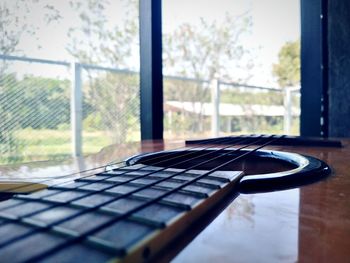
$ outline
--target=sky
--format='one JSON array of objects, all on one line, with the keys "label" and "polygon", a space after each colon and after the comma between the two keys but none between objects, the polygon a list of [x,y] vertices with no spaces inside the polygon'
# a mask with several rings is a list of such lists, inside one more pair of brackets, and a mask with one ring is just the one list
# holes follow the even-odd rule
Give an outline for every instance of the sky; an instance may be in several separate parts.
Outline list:
[{"label": "sky", "polygon": [[[250,36],[244,41],[247,48],[254,50],[254,64],[258,66],[253,70],[253,77],[250,84],[255,84],[265,86],[277,86],[276,82],[271,73],[273,63],[277,62],[278,52],[285,42],[297,40],[300,36],[300,13],[299,0],[186,0],[163,0],[163,19],[163,33],[167,35],[183,23],[197,24],[200,18],[210,21],[220,21],[225,13],[235,16],[247,11],[252,16],[253,24]],[[24,8],[17,8],[15,12],[18,17],[27,17],[22,22],[35,25],[36,33],[35,37],[24,33],[18,46],[19,50],[18,55],[36,58],[43,58],[64,61],[74,61],[65,48],[69,40],[67,33],[70,27],[79,25],[80,20],[77,14],[70,6],[68,0],[40,0],[36,3],[30,4],[28,10]],[[105,12],[109,25],[121,24],[127,13],[127,7],[124,0],[110,0],[110,5]],[[60,12],[61,18],[48,24],[46,22],[45,11],[47,6],[53,6]],[[48,76],[57,75],[65,75],[56,66],[46,66],[45,71]],[[130,61],[130,68],[135,70],[138,66],[138,48],[134,48],[133,57]],[[29,71],[26,63],[19,63],[14,70],[21,72]],[[40,65],[31,67],[32,72],[43,72]],[[14,0],[0,0],[1,3],[14,4]]]},{"label": "sky", "polygon": [[255,65],[257,65],[250,84],[269,86],[276,86],[277,84],[271,73],[273,63],[277,63],[279,49],[288,41],[294,41],[300,38],[300,0],[190,0],[163,0],[163,32],[170,32],[182,23],[186,22],[191,23],[198,23],[200,16],[208,21],[221,20],[226,12],[235,16],[247,12],[251,14],[253,22],[252,31],[245,44],[250,48],[255,51]]}]

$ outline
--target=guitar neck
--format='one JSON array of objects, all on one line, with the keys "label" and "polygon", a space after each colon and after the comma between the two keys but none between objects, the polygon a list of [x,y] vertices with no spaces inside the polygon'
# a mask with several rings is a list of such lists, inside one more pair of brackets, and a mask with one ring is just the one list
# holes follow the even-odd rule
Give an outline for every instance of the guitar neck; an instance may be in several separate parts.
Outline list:
[{"label": "guitar neck", "polygon": [[[104,261],[110,259],[121,260],[127,262],[144,261],[153,258],[174,240],[188,231],[198,223],[198,219],[208,213],[226,198],[233,195],[235,184],[242,176],[242,172],[236,171],[227,172],[219,171],[210,174],[197,170],[166,169],[161,171],[155,167],[140,165],[134,165],[117,170],[101,173],[60,186],[54,186],[30,195],[18,195],[10,200],[0,203],[0,215],[1,221],[0,234],[0,252],[3,260],[20,261],[32,260],[63,261],[76,260],[77,255],[85,261]],[[25,248],[23,253],[15,253],[21,248]],[[44,244],[39,247],[34,244]],[[2,234],[1,230],[8,232]]]}]

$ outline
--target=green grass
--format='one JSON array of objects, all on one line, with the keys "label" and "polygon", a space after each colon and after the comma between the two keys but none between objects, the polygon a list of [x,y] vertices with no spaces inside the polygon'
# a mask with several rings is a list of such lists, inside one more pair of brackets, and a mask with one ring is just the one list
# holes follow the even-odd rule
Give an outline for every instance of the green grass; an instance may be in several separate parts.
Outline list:
[{"label": "green grass", "polygon": [[[0,164],[11,164],[25,162],[51,160],[61,160],[70,157],[72,149],[71,142],[71,132],[68,130],[46,130],[24,129],[13,132],[17,149],[11,153],[3,153],[0,157]],[[101,131],[83,131],[83,154],[87,155],[99,152],[102,148],[112,144],[113,142],[111,134]],[[127,141],[135,141],[140,137],[138,132],[128,133]]]},{"label": "green grass", "polygon": [[[11,154],[6,152],[0,155],[0,165],[9,164],[38,161],[57,160],[62,160],[71,157],[71,132],[68,130],[46,130],[24,129],[13,132],[17,149],[13,150]],[[113,144],[113,134],[109,132],[99,131],[83,131],[83,154],[88,155],[99,152],[104,147]],[[178,139],[211,137],[210,131],[194,134],[189,132],[185,133],[177,134],[168,130],[164,133],[166,139]],[[127,142],[134,141],[138,141],[140,138],[139,130],[134,132],[128,132],[126,140]],[[282,127],[276,127],[272,126],[262,132],[264,133],[279,134],[283,132]],[[298,134],[299,124],[298,120],[294,120],[292,124],[292,134]],[[249,131],[245,132],[240,130],[239,134],[250,133]]]}]

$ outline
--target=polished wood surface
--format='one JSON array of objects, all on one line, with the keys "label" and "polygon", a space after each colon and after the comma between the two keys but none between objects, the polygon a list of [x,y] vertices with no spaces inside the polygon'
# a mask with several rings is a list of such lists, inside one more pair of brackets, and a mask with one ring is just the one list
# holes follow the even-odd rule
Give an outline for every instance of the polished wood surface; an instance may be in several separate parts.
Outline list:
[{"label": "polished wood surface", "polygon": [[[321,182],[295,189],[271,193],[239,195],[235,200],[229,200],[219,208],[213,214],[228,206],[216,219],[209,217],[201,221],[188,235],[180,237],[174,244],[160,254],[157,260],[166,261],[171,259],[175,262],[272,262],[349,262],[350,254],[350,140],[343,140],[344,148],[298,147],[272,147],[268,149],[288,151],[311,155],[328,163],[333,168],[333,175],[326,180]],[[128,146],[110,146],[99,153],[84,159],[66,161],[64,164],[40,163],[25,164],[18,166],[0,167],[1,176],[5,179],[27,178],[34,175],[38,178],[54,177],[74,173],[78,178],[82,171],[103,165],[107,162],[121,160],[126,157],[139,152],[148,152],[184,146],[183,142],[161,143],[163,142],[145,142],[141,144],[132,144]],[[192,239],[202,228],[205,228],[196,238]],[[206,228],[204,227],[212,221]]]},{"label": "polished wood surface", "polygon": [[299,188],[285,191],[257,194],[241,195],[237,198],[198,236],[181,252],[176,256],[173,262],[294,262],[350,262],[350,140],[342,140],[344,148],[274,147],[269,149],[289,151],[310,155],[325,161],[332,167],[333,174],[326,180]]}]

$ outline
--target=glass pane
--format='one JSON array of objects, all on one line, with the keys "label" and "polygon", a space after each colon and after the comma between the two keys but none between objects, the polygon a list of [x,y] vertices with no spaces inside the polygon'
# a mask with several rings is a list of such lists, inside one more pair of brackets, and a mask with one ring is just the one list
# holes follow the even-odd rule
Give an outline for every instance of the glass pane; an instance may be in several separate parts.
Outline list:
[{"label": "glass pane", "polygon": [[163,30],[164,92],[165,96],[164,107],[165,113],[164,122],[166,138],[206,137],[230,134],[250,133],[299,134],[300,96],[300,11],[299,0],[280,1],[276,0],[220,0],[216,1],[206,0],[185,1],[181,0],[163,0]]},{"label": "glass pane", "polygon": [[138,1],[128,0],[111,1],[83,0],[62,1],[40,0],[3,0],[0,4],[0,65],[0,164],[31,161],[60,159],[73,156],[73,143],[76,143],[76,154],[86,155],[98,152],[101,148],[111,144],[140,140],[139,114],[139,80]]}]

